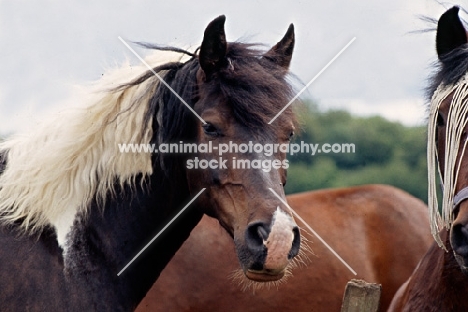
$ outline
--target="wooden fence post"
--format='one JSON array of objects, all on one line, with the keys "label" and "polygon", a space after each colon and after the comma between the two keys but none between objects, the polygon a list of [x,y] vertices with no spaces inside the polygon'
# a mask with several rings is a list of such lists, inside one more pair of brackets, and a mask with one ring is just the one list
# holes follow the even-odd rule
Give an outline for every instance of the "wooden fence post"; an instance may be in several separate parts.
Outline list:
[{"label": "wooden fence post", "polygon": [[353,279],[348,282],[346,286],[342,305],[341,312],[375,312],[379,311],[380,300],[381,292],[381,284],[368,283],[362,280]]}]

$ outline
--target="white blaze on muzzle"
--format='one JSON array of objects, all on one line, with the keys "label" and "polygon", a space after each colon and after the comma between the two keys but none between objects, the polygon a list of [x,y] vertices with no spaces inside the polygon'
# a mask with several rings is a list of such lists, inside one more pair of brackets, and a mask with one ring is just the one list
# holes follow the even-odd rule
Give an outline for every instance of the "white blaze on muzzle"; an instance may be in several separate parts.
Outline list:
[{"label": "white blaze on muzzle", "polygon": [[267,249],[267,255],[264,266],[265,269],[284,269],[289,262],[288,256],[292,247],[294,236],[294,232],[293,230],[296,226],[291,216],[287,214],[278,207],[273,216],[273,221],[270,233],[264,244]]}]

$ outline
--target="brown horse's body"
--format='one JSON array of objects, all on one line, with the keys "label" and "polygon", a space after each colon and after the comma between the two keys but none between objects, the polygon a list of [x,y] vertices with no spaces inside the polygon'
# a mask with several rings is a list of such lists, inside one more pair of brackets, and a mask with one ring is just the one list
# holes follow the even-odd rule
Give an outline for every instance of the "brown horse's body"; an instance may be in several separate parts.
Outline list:
[{"label": "brown horse's body", "polygon": [[[308,266],[293,272],[293,276],[278,288],[242,291],[241,287],[229,279],[230,273],[239,268],[231,239],[222,230],[216,220],[205,217],[192,232],[190,237],[171,261],[140,305],[138,311],[325,311],[339,311],[346,282],[356,277],[313,236],[309,237],[309,245],[314,253]],[[431,242],[425,204],[402,191],[388,186],[371,185],[343,189],[315,191],[287,196],[290,206],[350,264],[358,273],[357,277],[367,281],[381,283],[383,288],[381,307],[386,309],[399,286],[407,279]]]}]

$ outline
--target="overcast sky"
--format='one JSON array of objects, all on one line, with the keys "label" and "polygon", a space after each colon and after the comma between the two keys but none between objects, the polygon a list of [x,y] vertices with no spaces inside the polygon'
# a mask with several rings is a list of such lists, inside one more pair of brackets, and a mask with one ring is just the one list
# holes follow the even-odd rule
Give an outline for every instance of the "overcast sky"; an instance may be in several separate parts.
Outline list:
[{"label": "overcast sky", "polygon": [[355,36],[356,40],[310,87],[302,97],[315,99],[322,108],[344,108],[358,115],[379,115],[410,125],[424,124],[424,112],[423,89],[430,70],[429,64],[436,60],[434,44],[435,33],[411,34],[411,32],[429,27],[417,17],[423,15],[438,18],[446,9],[435,1],[380,0],[282,1],[156,1],[0,1],[0,133],[9,133],[24,129],[32,129],[43,117],[63,107],[72,85],[97,80],[110,65],[122,63],[126,58],[135,64],[140,63],[118,39],[118,35],[129,41],[142,41],[186,47],[200,45],[205,26],[220,14],[226,14],[226,34],[229,41],[240,39],[274,45],[282,36],[290,23],[294,23],[296,31],[296,45],[291,68],[304,84],[310,81],[323,66]]}]

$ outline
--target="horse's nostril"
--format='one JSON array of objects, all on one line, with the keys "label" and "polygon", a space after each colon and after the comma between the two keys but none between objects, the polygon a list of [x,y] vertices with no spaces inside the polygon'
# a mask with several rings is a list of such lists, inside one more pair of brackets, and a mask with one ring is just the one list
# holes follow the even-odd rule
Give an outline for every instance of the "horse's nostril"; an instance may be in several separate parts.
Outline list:
[{"label": "horse's nostril", "polygon": [[265,224],[261,222],[257,222],[249,225],[246,232],[246,239],[248,247],[252,250],[256,250],[263,249],[264,242],[268,237],[269,233],[269,229],[265,226]]},{"label": "horse's nostril", "polygon": [[468,225],[458,224],[457,224],[453,226],[452,231],[452,240],[451,242],[453,250],[459,255],[464,257],[468,257]]},{"label": "horse's nostril", "polygon": [[293,231],[294,235],[291,249],[288,255],[288,259],[291,259],[298,255],[300,248],[300,232],[298,227],[297,226],[293,228]]}]

